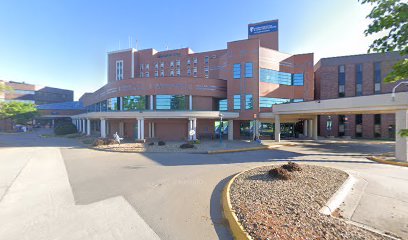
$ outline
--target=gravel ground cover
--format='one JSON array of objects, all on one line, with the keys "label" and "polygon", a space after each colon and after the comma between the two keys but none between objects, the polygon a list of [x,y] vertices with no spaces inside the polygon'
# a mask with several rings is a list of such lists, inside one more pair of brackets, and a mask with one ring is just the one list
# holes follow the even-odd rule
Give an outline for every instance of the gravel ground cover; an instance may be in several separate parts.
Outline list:
[{"label": "gravel ground cover", "polygon": [[328,216],[319,213],[320,209],[337,190],[348,177],[347,173],[337,169],[301,164],[302,171],[291,172],[291,178],[288,180],[279,180],[268,175],[268,171],[278,166],[269,166],[257,168],[246,172],[237,177],[231,187],[230,195],[231,197],[231,203],[239,220],[247,232],[255,239],[390,239],[383,236],[353,225],[348,224],[343,220]]}]

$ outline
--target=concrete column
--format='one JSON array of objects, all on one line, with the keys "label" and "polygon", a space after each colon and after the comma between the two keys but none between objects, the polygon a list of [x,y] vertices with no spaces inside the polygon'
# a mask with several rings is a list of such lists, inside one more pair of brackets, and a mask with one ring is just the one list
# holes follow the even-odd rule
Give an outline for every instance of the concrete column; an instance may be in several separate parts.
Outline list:
[{"label": "concrete column", "polygon": [[192,95],[189,95],[189,110],[192,111],[193,109],[193,105],[192,107],[193,102],[192,99]]},{"label": "concrete column", "polygon": [[152,122],[152,136],[154,139],[155,135],[155,124],[156,123]]},{"label": "concrete column", "polygon": [[110,121],[106,120],[106,136],[108,136],[109,138],[110,132],[110,127],[109,122]]},{"label": "concrete column", "polygon": [[153,95],[150,95],[150,110],[154,110],[154,99]]},{"label": "concrete column", "polygon": [[140,119],[137,119],[137,130],[138,128],[137,139],[140,140],[141,138],[141,126]]},{"label": "concrete column", "polygon": [[87,122],[87,124],[86,135],[89,136],[91,135],[91,121],[88,117]]},{"label": "concrete column", "polygon": [[55,121],[56,120],[52,119],[52,128],[56,127],[55,126]]},{"label": "concrete column", "polygon": [[82,133],[86,134],[86,119],[82,119],[83,124]]},{"label": "concrete column", "polygon": [[314,140],[318,140],[318,116],[316,116],[318,115],[314,116],[312,121],[313,123],[312,130],[313,128],[312,136]]},{"label": "concrete column", "polygon": [[308,121],[307,125],[308,129],[307,131],[308,133],[308,137],[312,138],[313,128],[313,121],[311,120],[306,120]]},{"label": "concrete column", "polygon": [[100,121],[101,137],[104,138],[106,137],[106,120],[103,118],[101,118]]},{"label": "concrete column", "polygon": [[151,138],[152,138],[152,124],[153,123],[149,122],[148,127],[148,137]]},{"label": "concrete column", "polygon": [[396,135],[395,152],[396,160],[408,162],[408,137],[401,137],[399,133],[400,129],[408,129],[408,110],[400,110],[396,112],[395,121],[396,119]]},{"label": "concrete column", "polygon": [[119,122],[119,134],[121,137],[124,136],[124,122]]},{"label": "concrete column", "polygon": [[197,120],[195,117],[192,121],[192,128],[195,132],[193,136],[192,136],[194,141],[195,140],[198,138],[196,138],[197,134],[196,128],[197,126]]},{"label": "concrete column", "polygon": [[145,124],[144,125],[145,122],[143,117],[140,121],[140,128],[141,138],[139,139],[144,140],[145,138],[144,126]]},{"label": "concrete column", "polygon": [[303,120],[303,132],[305,137],[309,136],[308,135],[308,120]]},{"label": "concrete column", "polygon": [[280,131],[280,117],[279,115],[275,115],[275,126],[274,130],[275,136],[275,142],[280,142],[280,136],[281,132]]},{"label": "concrete column", "polygon": [[233,120],[228,120],[228,140],[232,141],[234,137],[233,136]]},{"label": "concrete column", "polygon": [[189,132],[192,130],[192,126],[193,124],[191,119],[189,119],[188,122],[188,130],[187,135],[188,133],[188,139],[191,140],[192,140],[192,137]]}]

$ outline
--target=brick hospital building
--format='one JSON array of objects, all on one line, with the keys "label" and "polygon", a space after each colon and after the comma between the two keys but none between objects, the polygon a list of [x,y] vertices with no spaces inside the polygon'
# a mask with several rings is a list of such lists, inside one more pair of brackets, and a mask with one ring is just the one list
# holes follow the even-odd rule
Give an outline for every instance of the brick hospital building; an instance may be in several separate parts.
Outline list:
[{"label": "brick hospital building", "polygon": [[[129,139],[146,139],[179,140],[217,137],[222,131],[227,139],[241,139],[257,137],[268,139],[274,139],[274,119],[271,114],[274,105],[364,95],[380,94],[390,92],[394,84],[384,84],[382,80],[390,70],[393,63],[401,58],[398,53],[378,54],[370,54],[320,59],[315,66],[313,53],[290,54],[279,52],[279,29],[278,20],[248,24],[248,39],[228,42],[225,49],[196,53],[189,48],[161,51],[150,49],[137,50],[132,48],[108,53],[108,69],[107,84],[94,92],[85,94],[79,99],[87,109],[87,113],[74,116],[74,122],[80,130],[89,134],[95,132],[104,137],[116,132]],[[320,136],[337,136],[393,138],[392,129],[395,125],[393,116],[388,114],[369,115],[325,115],[318,118]],[[298,137],[305,133],[308,122],[300,117],[292,118],[282,118],[281,130],[283,137]],[[408,90],[401,87],[402,92]]]}]

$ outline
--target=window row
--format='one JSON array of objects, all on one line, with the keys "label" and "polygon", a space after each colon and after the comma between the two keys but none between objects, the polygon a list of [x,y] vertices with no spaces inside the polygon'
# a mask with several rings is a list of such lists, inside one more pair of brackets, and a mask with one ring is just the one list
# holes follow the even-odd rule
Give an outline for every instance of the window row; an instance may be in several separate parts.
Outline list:
[{"label": "window row", "polygon": [[[289,103],[302,102],[305,100],[303,99],[288,99],[278,98],[260,97],[259,101],[260,107],[261,108],[271,108],[273,105],[278,104]],[[253,96],[252,94],[246,94],[245,97],[245,110],[249,110],[253,109],[254,105],[254,101]],[[234,95],[233,98],[233,110],[240,110],[241,108],[241,95]],[[228,111],[228,100],[226,99],[221,99],[223,100],[219,100],[219,111]]]},{"label": "window row", "polygon": [[[253,76],[253,64],[252,62],[248,62],[246,63],[245,64],[245,72],[244,74],[245,78],[252,78]],[[233,78],[236,79],[240,79],[241,77],[241,64],[239,63],[237,63],[233,65]]]},{"label": "window row", "polygon": [[293,86],[303,86],[304,84],[304,74],[302,73],[293,74],[284,72],[281,72],[269,69],[261,68],[260,71],[260,81],[263,82]]},{"label": "window row", "polygon": [[[148,96],[145,95],[141,96],[128,96],[112,98],[87,106],[87,112],[95,112],[118,111],[126,111],[147,110],[149,103]],[[155,106],[156,110],[188,110],[188,101],[186,95],[156,95],[155,100]]]},{"label": "window row", "polygon": [[[355,67],[355,95],[358,96],[362,96],[363,94],[363,64],[356,64]],[[345,92],[346,76],[345,65],[339,65],[338,68],[338,97],[345,97]],[[375,62],[373,68],[374,66],[374,75],[373,73],[374,79],[373,78],[374,83],[374,93],[377,94],[381,93],[381,85],[382,77],[381,66],[381,62]]]}]

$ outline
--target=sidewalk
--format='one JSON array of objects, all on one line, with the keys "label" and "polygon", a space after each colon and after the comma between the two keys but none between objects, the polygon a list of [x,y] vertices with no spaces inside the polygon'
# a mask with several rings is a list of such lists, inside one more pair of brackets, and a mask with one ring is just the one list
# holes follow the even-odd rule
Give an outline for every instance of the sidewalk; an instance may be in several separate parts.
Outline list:
[{"label": "sidewalk", "polygon": [[[6,187],[2,189],[3,198],[0,203],[0,239],[16,240],[27,239],[128,239],[160,239],[123,197],[116,197],[87,205],[76,205],[73,197],[62,157],[58,148],[52,147],[48,148],[12,148],[2,149],[2,164],[8,160],[10,170],[14,161],[20,159],[9,177],[1,179],[1,184]],[[30,157],[23,152],[30,153]]]}]

